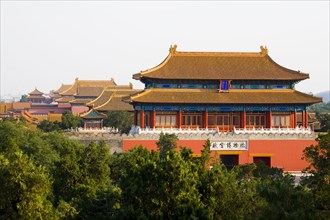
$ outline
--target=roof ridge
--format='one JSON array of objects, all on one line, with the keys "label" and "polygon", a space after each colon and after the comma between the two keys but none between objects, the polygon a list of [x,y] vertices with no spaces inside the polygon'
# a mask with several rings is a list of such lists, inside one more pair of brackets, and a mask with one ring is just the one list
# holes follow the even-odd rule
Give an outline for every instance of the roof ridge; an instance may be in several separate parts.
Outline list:
[{"label": "roof ridge", "polygon": [[250,57],[262,57],[266,56],[260,52],[208,52],[190,51],[179,51],[175,53],[174,52],[173,56],[210,56],[223,56],[228,57],[235,56],[235,57],[239,55],[239,56]]}]

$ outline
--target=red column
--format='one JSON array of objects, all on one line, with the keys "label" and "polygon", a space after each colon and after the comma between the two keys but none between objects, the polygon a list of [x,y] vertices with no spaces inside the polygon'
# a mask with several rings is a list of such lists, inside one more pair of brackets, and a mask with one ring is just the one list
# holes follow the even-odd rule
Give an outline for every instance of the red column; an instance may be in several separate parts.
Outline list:
[{"label": "red column", "polygon": [[137,110],[134,110],[134,124],[136,127],[138,122],[137,121],[138,116],[137,118]]},{"label": "red column", "polygon": [[246,124],[246,112],[244,111],[242,112],[240,112],[240,118],[241,124],[241,128],[245,128]]},{"label": "red column", "polygon": [[297,125],[297,114],[296,109],[293,114],[293,127],[294,129]]},{"label": "red column", "polygon": [[305,128],[309,127],[308,126],[308,112],[309,111],[305,110]]},{"label": "red column", "polygon": [[182,111],[178,111],[177,114],[177,127],[180,128],[181,128],[182,122]]},{"label": "red column", "polygon": [[271,126],[271,112],[269,111],[267,112],[266,113],[266,128],[270,128]]},{"label": "red column", "polygon": [[156,112],[154,109],[151,113],[151,126],[149,127],[154,128],[156,125]]},{"label": "red column", "polygon": [[302,111],[301,114],[301,126],[304,127],[305,127],[305,114],[304,113],[306,112]]},{"label": "red column", "polygon": [[141,110],[140,113],[140,128],[144,128],[144,118],[145,120],[144,114],[144,110]]},{"label": "red column", "polygon": [[206,129],[208,126],[208,111],[205,111],[204,114],[204,125]]}]

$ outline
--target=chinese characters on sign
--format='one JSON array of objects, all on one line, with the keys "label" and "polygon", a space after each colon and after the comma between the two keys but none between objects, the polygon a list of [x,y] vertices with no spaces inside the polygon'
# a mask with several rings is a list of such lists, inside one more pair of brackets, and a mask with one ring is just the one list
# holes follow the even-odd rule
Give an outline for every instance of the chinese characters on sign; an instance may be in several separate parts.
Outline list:
[{"label": "chinese characters on sign", "polygon": [[219,141],[215,142],[211,142],[211,150],[248,150],[248,146],[247,141]]},{"label": "chinese characters on sign", "polygon": [[220,80],[219,91],[226,92],[228,92],[230,86],[230,82],[227,80]]}]

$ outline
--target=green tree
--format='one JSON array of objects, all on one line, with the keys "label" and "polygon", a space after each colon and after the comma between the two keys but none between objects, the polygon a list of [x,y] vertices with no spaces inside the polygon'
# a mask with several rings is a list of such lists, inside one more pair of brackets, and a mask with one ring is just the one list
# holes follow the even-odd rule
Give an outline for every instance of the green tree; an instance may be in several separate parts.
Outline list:
[{"label": "green tree", "polygon": [[256,188],[258,180],[254,178],[239,178],[238,167],[228,171],[224,165],[218,163],[213,165],[212,169],[206,172],[201,178],[200,192],[202,196],[202,200],[209,213],[211,219],[251,219],[255,218],[259,215],[259,211],[264,206],[265,202],[257,193]]},{"label": "green tree", "polygon": [[184,160],[179,152],[173,151],[168,151],[166,157],[162,159],[159,158],[159,153],[154,151],[150,152],[140,146],[122,155],[125,162],[125,171],[117,172],[120,176],[119,180],[119,185],[122,190],[122,206],[119,218],[123,219],[127,219],[132,217],[146,219],[172,219],[180,217],[190,219],[199,219],[207,216],[204,207],[200,200],[200,195],[197,188],[198,178],[197,172],[191,169],[191,162]]},{"label": "green tree", "polygon": [[68,111],[62,115],[62,119],[61,126],[62,124],[62,129],[67,129],[81,127],[83,123],[82,118],[81,118],[78,116],[74,116],[71,111]]},{"label": "green tree", "polygon": [[330,114],[329,112],[327,113],[321,113],[316,115],[316,116],[320,122],[321,124],[321,131],[323,131],[328,132],[326,131],[330,130]]},{"label": "green tree", "polygon": [[40,129],[45,132],[58,131],[60,131],[62,126],[63,125],[59,122],[58,121],[52,122],[48,120],[44,120],[42,121],[36,126]]},{"label": "green tree", "polygon": [[161,133],[159,139],[158,143],[157,141],[156,143],[160,153],[160,158],[163,159],[166,157],[166,153],[169,151],[172,151],[176,149],[177,148],[177,144],[178,138],[175,134]]},{"label": "green tree", "polygon": [[210,139],[207,139],[204,145],[203,146],[203,150],[201,150],[201,156],[200,158],[202,167],[206,168],[207,169],[209,168],[211,160],[211,144]]},{"label": "green tree", "polygon": [[315,210],[312,195],[305,187],[299,186],[294,186],[294,180],[292,176],[286,174],[281,177],[277,178],[264,178],[258,186],[258,191],[260,195],[267,201],[267,205],[262,209],[261,218],[262,219],[315,219]]},{"label": "green tree", "polygon": [[109,111],[105,114],[108,116],[104,119],[104,126],[109,127],[117,128],[119,130],[123,133],[127,133],[129,132],[131,127],[133,124],[133,117],[134,117],[132,113],[127,111],[115,110],[117,111]]},{"label": "green tree", "polygon": [[34,165],[30,159],[20,151],[17,152],[5,154],[0,153],[0,183],[1,187],[0,192],[0,219],[50,219],[54,218],[54,212],[52,204],[47,198],[51,193],[51,182],[49,177],[46,172],[44,167]]},{"label": "green tree", "polygon": [[319,135],[317,139],[319,145],[312,145],[308,147],[304,150],[304,154],[303,158],[307,160],[310,164],[305,171],[311,175],[304,178],[303,183],[305,185],[310,189],[313,194],[315,201],[316,208],[318,212],[318,217],[322,219],[330,219],[330,131],[325,135]]},{"label": "green tree", "polygon": [[27,97],[29,96],[25,94],[21,96],[20,102],[27,102],[28,101]]}]

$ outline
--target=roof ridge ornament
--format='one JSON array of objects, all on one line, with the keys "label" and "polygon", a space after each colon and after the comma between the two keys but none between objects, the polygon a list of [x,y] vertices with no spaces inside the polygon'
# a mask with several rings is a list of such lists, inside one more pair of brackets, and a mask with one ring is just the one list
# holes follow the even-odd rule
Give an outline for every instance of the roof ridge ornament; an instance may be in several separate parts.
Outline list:
[{"label": "roof ridge ornament", "polygon": [[262,46],[261,44],[260,48],[261,50],[261,54],[265,56],[266,55],[268,55],[268,51],[267,46]]},{"label": "roof ridge ornament", "polygon": [[174,46],[171,45],[169,50],[171,54],[177,53],[176,52],[177,45],[172,45]]}]

